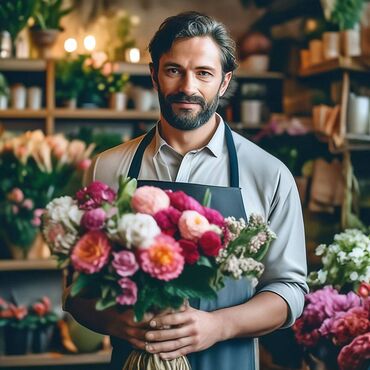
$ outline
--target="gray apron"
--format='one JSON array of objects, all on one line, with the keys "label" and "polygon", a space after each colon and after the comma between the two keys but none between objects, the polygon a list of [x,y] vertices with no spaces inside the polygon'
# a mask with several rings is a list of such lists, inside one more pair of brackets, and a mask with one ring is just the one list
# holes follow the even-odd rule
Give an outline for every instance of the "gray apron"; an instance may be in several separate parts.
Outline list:
[{"label": "gray apron", "polygon": [[[238,163],[235,146],[229,126],[225,124],[225,134],[229,156],[230,174],[230,187],[210,186],[188,183],[156,181],[138,180],[138,186],[150,185],[159,187],[163,189],[170,189],[174,191],[181,190],[201,202],[207,188],[212,192],[211,207],[218,210],[224,217],[231,216],[247,219],[239,186],[239,178]],[[187,355],[193,370],[257,370],[254,338],[237,338],[217,343],[207,350]],[[190,306],[205,311],[213,311],[217,309],[238,305],[244,303],[253,296],[254,291],[248,279],[235,280],[227,277],[224,289],[219,291],[215,300],[190,300]],[[112,349],[111,370],[121,370],[132,348],[128,342],[111,336]],[[129,178],[138,178],[144,151],[154,137],[155,127],[145,135],[138,147],[131,164],[128,174]]]}]

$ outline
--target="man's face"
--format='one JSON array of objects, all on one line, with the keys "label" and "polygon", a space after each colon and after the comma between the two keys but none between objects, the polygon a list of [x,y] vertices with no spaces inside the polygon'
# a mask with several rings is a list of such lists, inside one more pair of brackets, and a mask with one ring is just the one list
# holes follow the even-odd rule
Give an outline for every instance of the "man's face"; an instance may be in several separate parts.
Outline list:
[{"label": "man's face", "polygon": [[231,73],[226,74],[223,80],[222,75],[222,69],[220,52],[218,47],[210,37],[195,37],[194,38],[182,39],[175,42],[169,51],[161,56],[157,75],[153,69],[152,72],[153,82],[158,91],[162,117],[173,127],[182,130],[192,130],[197,128],[208,122],[214,114],[218,106],[219,98],[226,90],[231,77]]}]

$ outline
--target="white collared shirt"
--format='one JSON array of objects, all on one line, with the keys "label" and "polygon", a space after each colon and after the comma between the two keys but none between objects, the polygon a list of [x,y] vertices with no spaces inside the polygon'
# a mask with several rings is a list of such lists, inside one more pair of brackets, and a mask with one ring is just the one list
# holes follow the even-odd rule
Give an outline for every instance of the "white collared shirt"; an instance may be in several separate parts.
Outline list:
[{"label": "white collared shirt", "polygon": [[[281,296],[289,304],[290,314],[284,327],[290,326],[301,313],[304,305],[304,295],[308,290],[306,279],[307,272],[304,230],[300,200],[294,179],[284,164],[245,138],[234,132],[233,136],[239,164],[239,178],[242,196],[247,215],[253,213],[259,214],[269,221],[271,229],[277,234],[277,238],[272,244],[264,259],[265,271],[260,280],[257,291],[271,291]],[[155,137],[145,150],[138,179],[184,182],[221,186],[229,186],[229,162],[225,136],[225,127],[222,118],[217,115],[219,123],[215,133],[207,145],[200,149],[190,151],[183,156],[170,147],[160,135],[157,124]],[[96,157],[85,182],[100,180],[117,189],[119,176],[128,174],[131,162],[137,147],[143,137],[141,136],[104,152]]]}]

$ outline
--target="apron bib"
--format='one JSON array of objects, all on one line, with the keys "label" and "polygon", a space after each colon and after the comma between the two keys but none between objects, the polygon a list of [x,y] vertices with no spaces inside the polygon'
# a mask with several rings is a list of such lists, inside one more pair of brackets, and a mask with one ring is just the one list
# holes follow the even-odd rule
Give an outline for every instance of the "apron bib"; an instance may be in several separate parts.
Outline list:
[{"label": "apron bib", "polygon": [[[170,182],[160,181],[138,180],[138,186],[148,185],[175,191],[180,190],[202,202],[206,189],[210,190],[212,195],[210,207],[216,209],[225,217],[231,216],[247,219],[239,186],[239,178],[238,163],[235,146],[229,126],[225,124],[225,134],[229,156],[230,176],[230,187],[211,186],[189,183]],[[193,370],[257,370],[256,361],[255,340],[251,338],[237,338],[218,343],[204,351],[198,352],[187,355]],[[206,311],[213,311],[217,309],[229,307],[244,303],[253,296],[254,290],[248,279],[235,280],[231,278],[226,278],[224,288],[218,292],[216,299],[212,300],[198,299],[189,301],[192,307]],[[126,341],[111,337],[112,349],[111,370],[121,370],[132,348]],[[140,143],[133,158],[128,174],[130,178],[138,178],[145,149],[149,145],[155,134],[155,127],[148,132]]]}]

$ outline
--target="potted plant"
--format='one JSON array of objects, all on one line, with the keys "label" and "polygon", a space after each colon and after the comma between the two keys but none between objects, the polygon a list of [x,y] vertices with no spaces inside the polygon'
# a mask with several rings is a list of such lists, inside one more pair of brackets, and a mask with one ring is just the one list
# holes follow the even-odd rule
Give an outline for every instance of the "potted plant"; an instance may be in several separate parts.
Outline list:
[{"label": "potted plant", "polygon": [[330,22],[338,27],[341,33],[341,45],[343,56],[357,56],[361,54],[360,36],[359,23],[363,7],[364,0],[336,0],[335,4],[330,14]]},{"label": "potted plant", "polygon": [[121,111],[126,109],[127,103],[127,96],[125,90],[125,88],[129,79],[128,75],[124,73],[120,74],[111,73],[107,76],[106,83],[106,89],[108,93],[109,97],[109,107],[112,109]]},{"label": "potted plant", "polygon": [[1,72],[0,74],[0,110],[2,110],[7,109],[8,105],[9,92],[9,88],[6,80],[4,75]]},{"label": "potted plant", "polygon": [[34,24],[31,30],[31,34],[33,41],[39,50],[40,56],[44,58],[50,57],[50,51],[56,40],[62,28],[60,23],[62,18],[73,10],[73,7],[63,8],[63,0],[38,0],[33,18],[34,18]]},{"label": "potted plant", "polygon": [[[8,57],[12,56],[12,49],[13,51],[16,38],[19,32],[26,26],[29,19],[34,13],[38,0],[5,0],[0,2],[0,52],[3,52],[0,57]],[[9,37],[10,35],[10,46],[8,43]],[[3,45],[4,43],[8,45]]]}]

